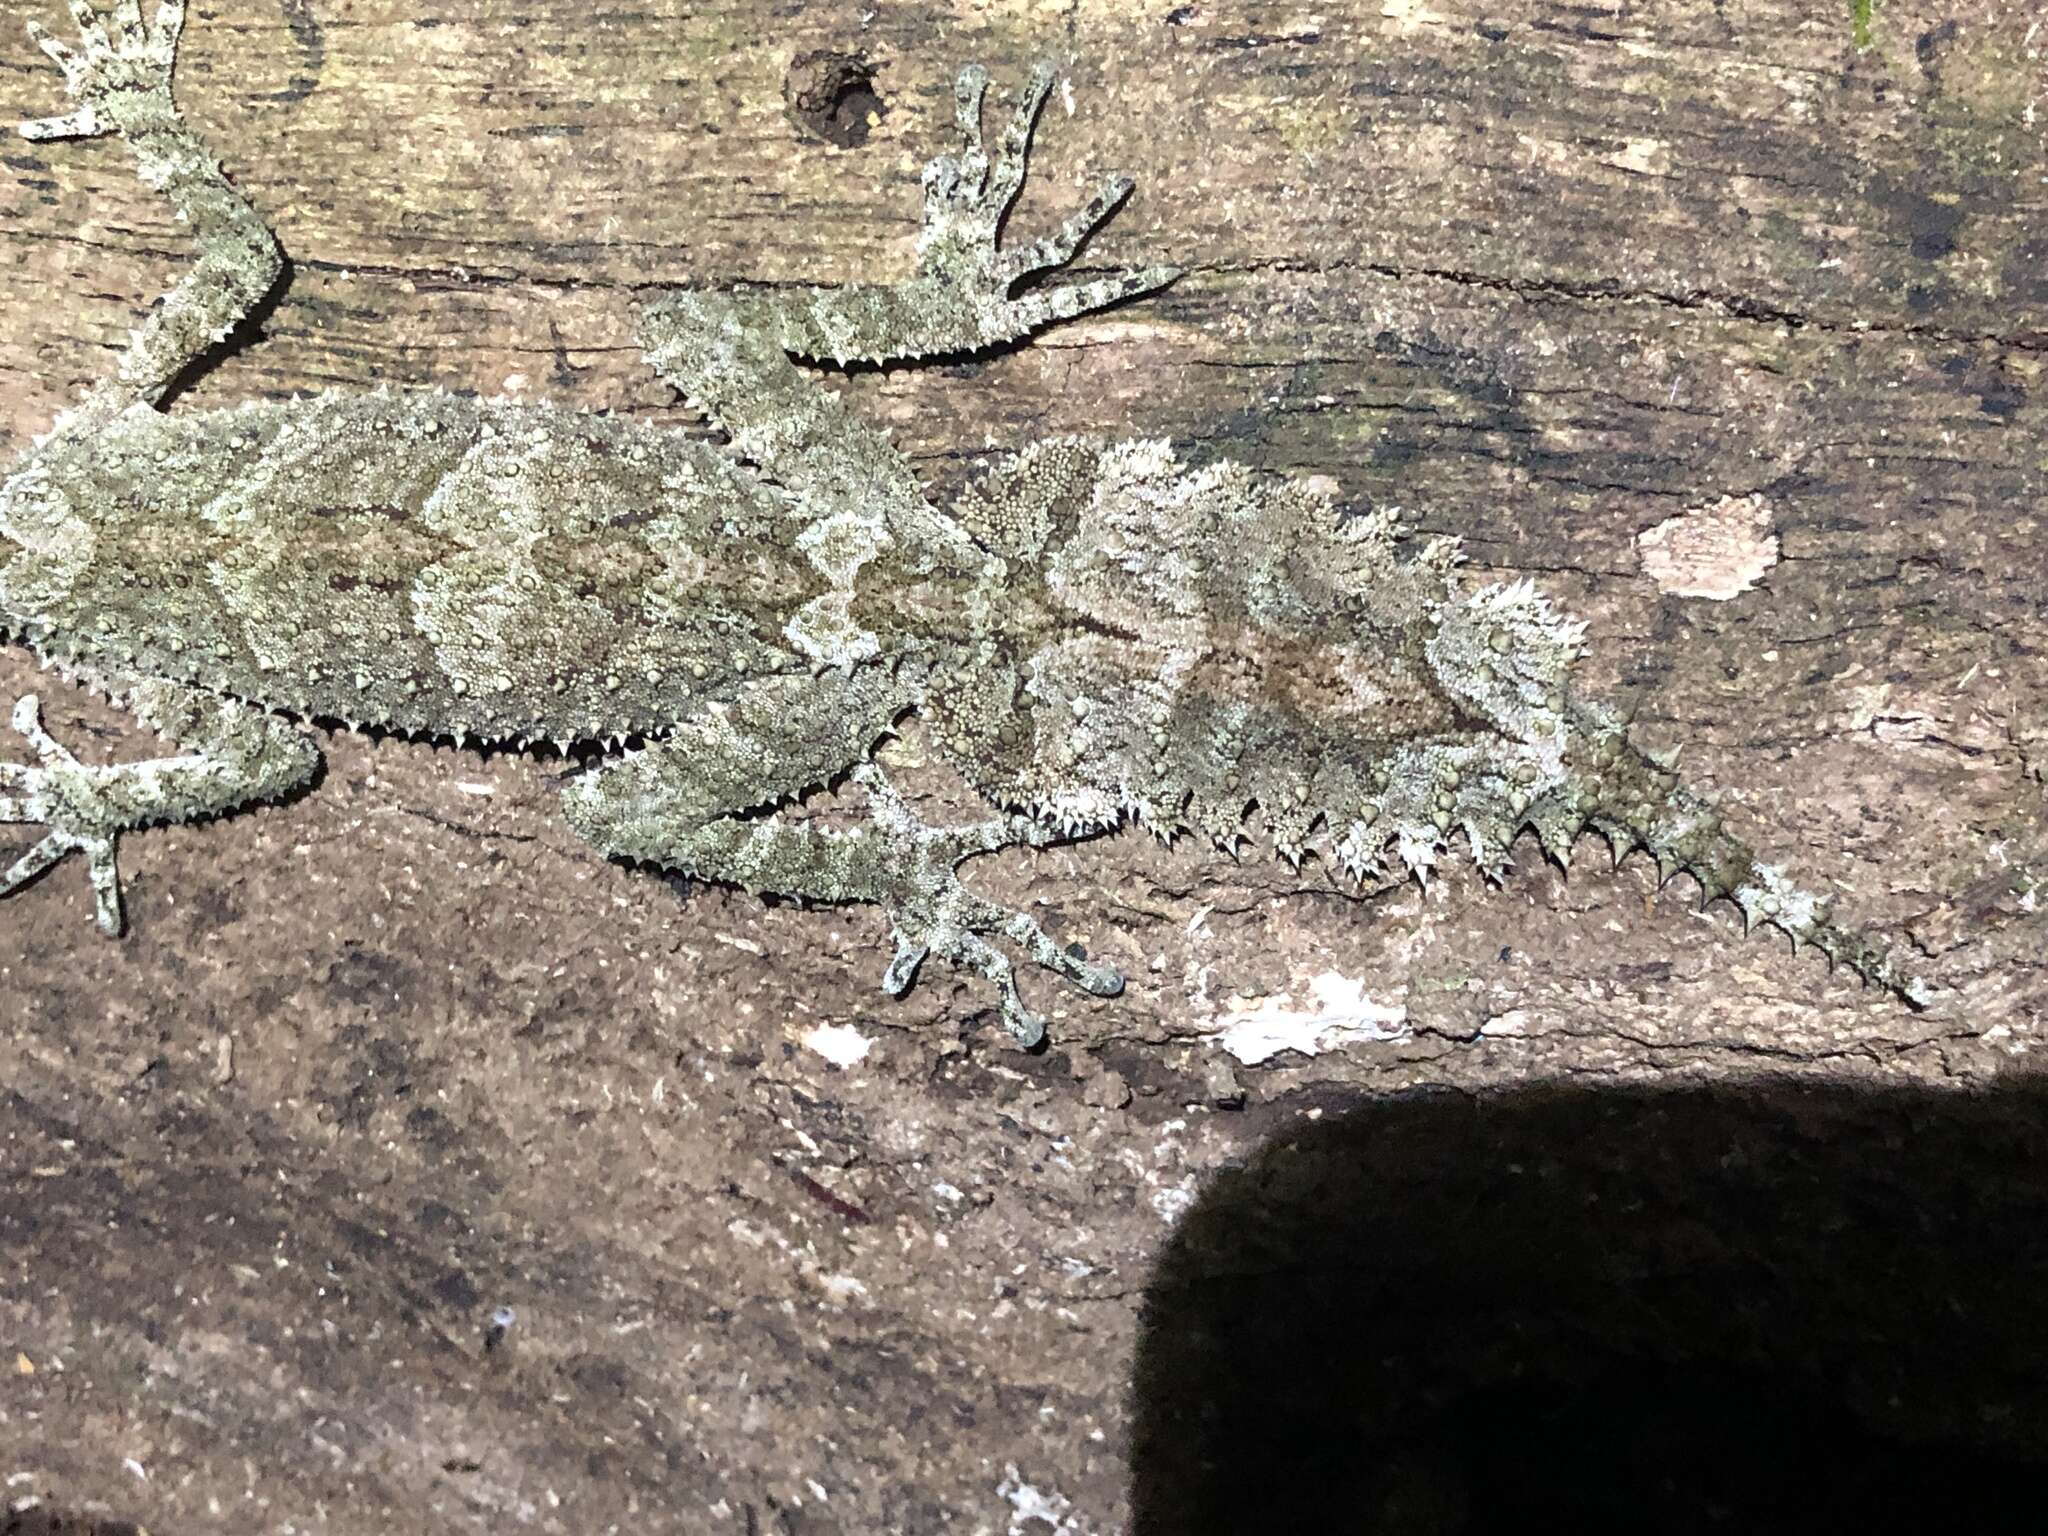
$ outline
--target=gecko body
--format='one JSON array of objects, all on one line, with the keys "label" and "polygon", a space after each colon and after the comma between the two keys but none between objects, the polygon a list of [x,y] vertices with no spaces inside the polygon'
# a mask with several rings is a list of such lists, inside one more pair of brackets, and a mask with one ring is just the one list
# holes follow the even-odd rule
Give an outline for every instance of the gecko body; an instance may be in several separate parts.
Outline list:
[{"label": "gecko body", "polygon": [[[0,628],[122,702],[172,749],[144,762],[85,766],[44,730],[32,695],[12,711],[36,763],[0,765],[0,819],[48,829],[0,880],[7,895],[74,852],[84,855],[102,928],[120,931],[119,835],[288,795],[318,768],[308,718],[473,741],[611,748],[563,791],[568,821],[604,853],[806,901],[880,905],[895,930],[884,986],[900,992],[931,954],[987,975],[1007,1026],[1027,1044],[1043,1034],[1018,992],[1010,949],[1106,996],[1122,978],[960,883],[955,868],[973,855],[1106,831],[1129,820],[1231,847],[1262,830],[1286,857],[1323,856],[1359,879],[1427,874],[1459,843],[1495,876],[1524,829],[1561,861],[1589,826],[1844,964],[1917,1002],[1920,986],[1727,832],[1716,812],[1570,683],[1583,632],[1530,585],[1467,581],[1453,540],[1413,540],[1388,513],[1341,517],[1322,493],[1225,461],[1188,465],[1165,443],[1053,439],[1008,456],[941,508],[885,437],[802,374],[794,360],[883,362],[987,348],[1162,287],[1178,274],[1158,266],[1072,282],[1057,275],[1131,190],[1115,177],[1049,236],[1012,246],[998,239],[1052,75],[1041,68],[992,143],[983,137],[985,76],[969,69],[957,84],[958,149],[929,164],[917,270],[899,282],[801,290],[677,291],[647,307],[640,330],[649,363],[727,433],[729,448],[623,418],[429,391],[337,393],[204,413],[160,410],[169,386],[269,294],[283,265],[274,237],[177,112],[170,83],[184,7],[70,0],[78,40],[37,39],[64,73],[76,110],[21,126],[38,141],[115,134],[194,231],[197,261],[136,332],[113,373],[0,483]],[[997,814],[966,827],[924,825],[871,760],[877,744],[910,713]],[[846,777],[866,791],[866,821],[843,831],[784,821],[776,806]]]}]

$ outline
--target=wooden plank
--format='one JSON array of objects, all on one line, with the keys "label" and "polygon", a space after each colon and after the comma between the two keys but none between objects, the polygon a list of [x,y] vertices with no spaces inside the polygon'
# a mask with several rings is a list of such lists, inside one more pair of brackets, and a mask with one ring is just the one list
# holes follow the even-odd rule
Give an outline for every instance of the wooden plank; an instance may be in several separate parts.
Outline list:
[{"label": "wooden plank", "polygon": [[[905,1001],[881,996],[882,920],[671,888],[585,851],[553,810],[558,763],[337,736],[317,790],[280,808],[128,841],[131,937],[107,945],[72,868],[0,907],[1,1338],[31,1364],[0,1394],[0,1436],[50,1507],[143,1519],[151,1528],[393,1529],[1006,1530],[1035,1490],[1093,1533],[1129,1519],[1127,1382],[1150,1263],[1198,1186],[1316,1107],[1377,1095],[1575,1080],[1736,1082],[1758,1071],[1987,1087],[2026,1067],[2042,1023],[2043,495],[2048,483],[2048,29],[2014,4],[1879,4],[1862,45],[1848,4],[1106,5],[585,4],[224,0],[194,14],[180,95],[292,252],[291,282],[254,336],[189,385],[184,407],[375,382],[508,392],[692,425],[630,345],[635,304],[685,280],[834,281],[901,272],[916,234],[918,165],[942,143],[955,67],[976,58],[1011,86],[1044,54],[1071,62],[1014,228],[1039,227],[1112,168],[1141,188],[1086,260],[1185,264],[1174,290],[996,357],[839,381],[949,491],[992,451],[1057,432],[1145,435],[1332,482],[1343,505],[1399,504],[1503,578],[1528,574],[1592,624],[1586,673],[1791,869],[1912,949],[1952,998],[1916,1015],[1593,857],[1562,878],[1526,843],[1504,888],[1465,872],[1367,900],[1281,866],[1122,839],[994,862],[974,876],[1132,972],[1125,998],[1101,1005],[1031,978],[1055,1044],[1020,1057],[992,1033],[979,985],[931,970]],[[43,431],[185,259],[179,233],[110,146],[9,146],[0,162],[0,453]],[[1638,540],[1681,513],[1756,506],[1781,552],[1757,588],[1720,602],[1660,589]],[[1248,1066],[1215,1043],[1232,1017],[1351,1003],[1397,1037]],[[136,731],[6,651],[0,697],[41,690],[55,726],[116,757],[148,750]],[[792,103],[795,62],[823,51],[867,60],[874,98],[826,135]],[[0,100],[26,116],[57,109],[57,80],[18,32],[0,26]],[[853,1029],[868,1053],[836,1068],[817,1028]],[[488,1353],[482,1329],[500,1304],[520,1319]]]}]

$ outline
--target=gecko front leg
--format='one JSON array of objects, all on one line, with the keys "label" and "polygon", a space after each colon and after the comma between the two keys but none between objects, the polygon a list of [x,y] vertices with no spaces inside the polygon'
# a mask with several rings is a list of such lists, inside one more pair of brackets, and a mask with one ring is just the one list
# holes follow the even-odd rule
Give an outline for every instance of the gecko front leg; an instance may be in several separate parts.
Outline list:
[{"label": "gecko front leg", "polygon": [[1111,177],[1052,234],[1006,249],[999,234],[1022,185],[1034,125],[1056,77],[1041,65],[991,150],[981,127],[988,78],[978,67],[962,72],[955,89],[960,150],[934,159],[924,172],[925,213],[915,273],[902,281],[794,289],[678,292],[649,307],[639,330],[651,365],[731,435],[734,448],[802,498],[819,521],[838,515],[873,519],[926,559],[973,559],[971,540],[931,506],[909,462],[880,430],[858,420],[839,397],[804,376],[791,360],[876,363],[977,350],[1027,337],[1040,328],[1160,288],[1180,275],[1171,266],[1140,267],[1089,280],[1019,286],[1065,266],[1133,189],[1128,177]]},{"label": "gecko front leg", "polygon": [[[755,683],[727,708],[685,721],[671,737],[607,765],[564,792],[564,811],[576,830],[603,851],[764,893],[832,904],[873,904],[890,914],[896,949],[882,982],[892,994],[905,992],[929,954],[980,972],[996,984],[1002,1020],[1027,1047],[1041,1040],[1045,1026],[1022,1003],[1010,958],[993,941],[1008,939],[1036,961],[1101,996],[1121,991],[1122,976],[1067,951],[1029,916],[977,896],[960,883],[956,867],[973,856],[1013,845],[1044,846],[1058,835],[1023,816],[996,817],[964,827],[931,827],[919,820],[866,755],[913,699],[865,669],[850,676],[782,677]],[[868,797],[868,820],[846,832],[785,822],[770,814],[778,803],[829,781],[849,766]]]},{"label": "gecko front leg", "polygon": [[277,283],[283,267],[279,246],[261,217],[229,181],[209,148],[192,132],[174,103],[171,85],[186,0],[161,0],[151,21],[143,21],[140,0],[117,0],[104,15],[86,0],[67,0],[78,34],[74,42],[59,41],[31,19],[28,32],[60,70],[77,109],[65,115],[24,121],[17,130],[25,139],[47,141],[118,135],[132,154],[140,180],[170,201],[193,234],[199,259],[134,332],[114,376],[94,386],[72,426],[115,415],[135,402],[156,403],[184,371],[251,313]]},{"label": "gecko front leg", "polygon": [[153,678],[113,692],[116,700],[181,750],[173,756],[104,766],[81,763],[43,727],[36,695],[23,696],[12,710],[12,724],[38,759],[36,767],[0,762],[0,823],[33,823],[49,827],[47,835],[0,876],[0,898],[12,893],[75,851],[86,855],[98,926],[111,937],[122,931],[123,915],[116,857],[119,834],[149,825],[199,819],[282,795],[311,778],[321,759],[311,740],[286,721],[239,702]]}]

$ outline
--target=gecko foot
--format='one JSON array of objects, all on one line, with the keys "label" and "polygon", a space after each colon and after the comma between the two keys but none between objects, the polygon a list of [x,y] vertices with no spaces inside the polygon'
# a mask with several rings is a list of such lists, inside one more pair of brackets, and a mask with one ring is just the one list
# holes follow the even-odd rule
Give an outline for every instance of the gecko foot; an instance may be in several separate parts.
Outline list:
[{"label": "gecko foot", "polygon": [[120,934],[123,918],[116,859],[117,833],[136,819],[124,816],[104,790],[147,765],[98,768],[82,764],[43,728],[37,696],[29,695],[19,699],[12,713],[13,728],[26,740],[42,766],[33,768],[0,762],[0,823],[40,823],[52,830],[0,876],[0,897],[7,896],[75,851],[86,855],[98,927],[112,937]]},{"label": "gecko foot", "polygon": [[88,0],[66,0],[80,37],[75,44],[57,40],[33,19],[26,24],[30,36],[61,70],[78,109],[66,115],[22,121],[17,132],[32,141],[87,138],[160,126],[176,115],[169,88],[177,45],[185,17],[185,0],[160,0],[153,22],[143,20],[140,0],[116,0],[110,12],[101,15]]},{"label": "gecko foot", "polygon": [[1000,229],[1024,182],[1029,146],[1039,114],[1057,78],[1050,64],[1040,64],[991,151],[981,129],[988,75],[976,65],[963,71],[956,84],[956,116],[962,142],[960,151],[931,160],[924,173],[925,224],[919,245],[919,276],[962,291],[987,310],[988,335],[1016,335],[1165,286],[1180,275],[1177,268],[1157,266],[1121,271],[1099,279],[1035,289],[1013,298],[1010,291],[1022,280],[1067,265],[1092,233],[1105,223],[1134,188],[1129,176],[1112,176],[1052,234],[1005,251],[999,243]]},{"label": "gecko foot", "polygon": [[883,900],[892,918],[896,950],[881,983],[895,996],[907,991],[925,957],[932,954],[985,975],[996,985],[1002,1022],[1024,1047],[1036,1046],[1044,1037],[1044,1022],[1023,1006],[1010,957],[989,940],[1000,936],[1018,945],[1037,962],[1101,997],[1120,993],[1124,978],[1116,969],[1090,963],[1056,942],[1031,916],[980,898],[960,883],[955,868],[968,857],[1019,844],[1041,845],[1049,839],[1044,829],[1023,817],[996,818],[964,827],[932,828],[920,822],[878,772],[864,767],[853,776],[869,793],[875,827],[902,850],[903,880]]}]

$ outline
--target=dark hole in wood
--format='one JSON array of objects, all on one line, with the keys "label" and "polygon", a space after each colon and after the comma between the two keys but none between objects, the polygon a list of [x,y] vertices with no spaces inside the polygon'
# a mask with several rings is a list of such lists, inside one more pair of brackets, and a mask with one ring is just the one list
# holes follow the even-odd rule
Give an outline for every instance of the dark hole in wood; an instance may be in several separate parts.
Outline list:
[{"label": "dark hole in wood", "polygon": [[872,67],[859,55],[821,49],[801,56],[791,64],[785,82],[785,95],[793,118],[807,130],[840,148],[860,147],[887,110],[875,88]]}]

